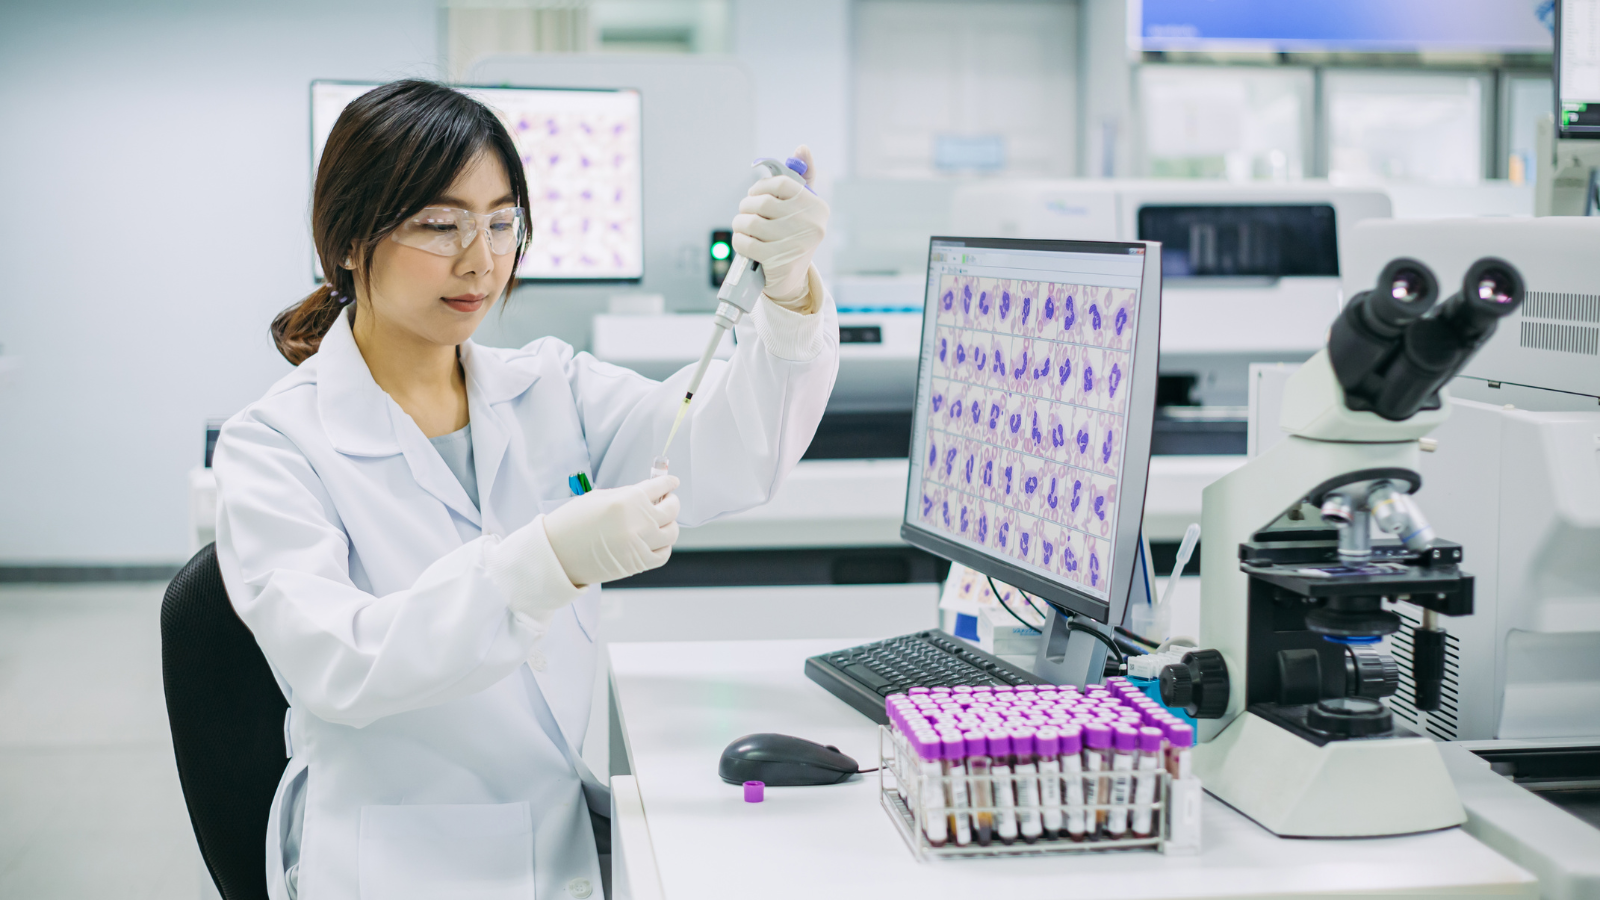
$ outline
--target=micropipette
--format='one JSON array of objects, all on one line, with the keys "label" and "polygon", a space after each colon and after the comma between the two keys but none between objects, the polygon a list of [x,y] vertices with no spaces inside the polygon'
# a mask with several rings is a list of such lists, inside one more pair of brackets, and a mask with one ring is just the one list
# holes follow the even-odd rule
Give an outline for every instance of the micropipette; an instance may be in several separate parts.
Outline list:
[{"label": "micropipette", "polygon": [[[689,382],[661,455],[664,459],[721,341],[724,334],[752,309],[766,285],[762,265],[736,253],[718,293],[719,303],[713,318],[714,326],[710,339]],[[752,167],[767,170],[763,177],[788,176],[804,185],[807,167],[804,161],[794,158],[783,161],[769,158],[756,160]]]}]

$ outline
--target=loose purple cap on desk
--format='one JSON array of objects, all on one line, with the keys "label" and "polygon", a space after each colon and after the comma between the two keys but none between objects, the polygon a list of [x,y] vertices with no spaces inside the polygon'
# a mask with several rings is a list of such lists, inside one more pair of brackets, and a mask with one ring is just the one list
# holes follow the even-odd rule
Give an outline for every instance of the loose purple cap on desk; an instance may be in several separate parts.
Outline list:
[{"label": "loose purple cap on desk", "polygon": [[744,800],[748,803],[756,803],[763,802],[764,798],[764,781],[744,781],[743,786]]},{"label": "loose purple cap on desk", "polygon": [[1180,723],[1168,725],[1166,731],[1169,742],[1175,747],[1184,748],[1192,746],[1194,736],[1192,728],[1186,724]]},{"label": "loose purple cap on desk", "polygon": [[1110,747],[1112,742],[1111,728],[1105,724],[1097,722],[1092,722],[1085,725],[1082,730],[1085,744],[1091,749],[1101,749]]},{"label": "loose purple cap on desk", "polygon": [[1126,725],[1118,725],[1113,727],[1113,740],[1115,749],[1120,752],[1129,752],[1139,749],[1139,731],[1133,727]]},{"label": "loose purple cap on desk", "polygon": [[1152,727],[1144,727],[1139,730],[1139,749],[1145,753],[1152,753],[1160,751],[1165,736],[1162,729]]},{"label": "loose purple cap on desk", "polygon": [[1082,731],[1080,727],[1075,725],[1068,725],[1060,730],[1059,745],[1061,755],[1078,754],[1082,749]]}]

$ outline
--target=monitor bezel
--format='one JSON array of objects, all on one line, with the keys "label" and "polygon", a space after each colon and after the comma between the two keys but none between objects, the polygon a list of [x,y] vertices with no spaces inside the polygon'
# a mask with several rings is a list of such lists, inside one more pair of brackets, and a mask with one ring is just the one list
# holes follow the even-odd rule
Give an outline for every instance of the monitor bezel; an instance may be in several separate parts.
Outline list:
[{"label": "monitor bezel", "polygon": [[[648,255],[647,238],[644,227],[646,200],[644,185],[644,156],[645,152],[644,117],[644,92],[637,87],[575,87],[565,86],[449,84],[450,88],[462,91],[518,90],[575,93],[632,93],[638,96],[640,114],[639,147],[640,266],[638,276],[561,277],[527,276],[513,272],[512,282],[516,284],[543,285],[640,285],[644,280]],[[388,82],[355,79],[312,79],[307,88],[308,159],[311,165],[309,184],[314,190],[317,157],[315,122],[315,90],[317,85],[338,85],[379,87]],[[312,261],[314,282],[320,283],[325,280],[313,246]]]},{"label": "monitor bezel", "polygon": [[[1161,303],[1161,243],[1153,241],[1090,241],[1015,239],[932,236],[929,242],[929,260],[926,268],[923,315],[937,314],[930,307],[933,245],[951,244],[978,249],[1008,249],[1065,252],[1123,253],[1141,247],[1145,252],[1131,376],[1123,475],[1119,482],[1119,509],[1115,549],[1109,570],[1110,588],[1107,601],[1037,574],[1017,565],[988,555],[916,524],[911,516],[912,500],[917,494],[915,463],[908,465],[906,503],[902,505],[900,537],[911,545],[978,571],[1044,600],[1065,613],[1086,616],[1106,625],[1118,625],[1124,619],[1140,546],[1144,506],[1149,477],[1149,464],[1159,363]],[[930,354],[919,346],[916,409],[924,402],[925,367],[930,365]],[[1137,496],[1137,508],[1129,504]]]},{"label": "monitor bezel", "polygon": [[1559,140],[1571,139],[1588,140],[1600,139],[1600,126],[1586,126],[1571,130],[1562,124],[1562,104],[1561,81],[1562,57],[1562,2],[1555,2],[1554,7],[1552,58],[1552,77],[1555,137]]}]

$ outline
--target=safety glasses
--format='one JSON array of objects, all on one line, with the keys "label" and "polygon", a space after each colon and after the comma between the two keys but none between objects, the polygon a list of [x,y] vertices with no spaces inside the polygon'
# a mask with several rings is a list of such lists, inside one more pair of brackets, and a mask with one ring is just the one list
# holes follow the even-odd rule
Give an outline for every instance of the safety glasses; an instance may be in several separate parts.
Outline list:
[{"label": "safety glasses", "polygon": [[484,233],[490,249],[494,255],[511,254],[519,244],[526,229],[524,209],[511,207],[484,214],[476,214],[464,209],[441,207],[427,207],[407,219],[391,236],[395,242],[442,256],[453,257],[470,247],[481,229]]}]

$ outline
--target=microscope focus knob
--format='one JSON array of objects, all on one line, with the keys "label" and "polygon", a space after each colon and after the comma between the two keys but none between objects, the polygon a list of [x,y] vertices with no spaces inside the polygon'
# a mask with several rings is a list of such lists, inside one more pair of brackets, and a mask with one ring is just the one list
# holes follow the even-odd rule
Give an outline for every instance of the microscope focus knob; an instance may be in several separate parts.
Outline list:
[{"label": "microscope focus knob", "polygon": [[1398,666],[1390,656],[1367,648],[1351,648],[1347,658],[1347,691],[1349,695],[1377,699],[1395,694],[1399,684]]},{"label": "microscope focus knob", "polygon": [[1207,649],[1187,652],[1180,663],[1166,666],[1160,674],[1159,680],[1163,703],[1170,707],[1182,707],[1194,718],[1220,718],[1227,709],[1230,687],[1226,663],[1220,651]]}]

